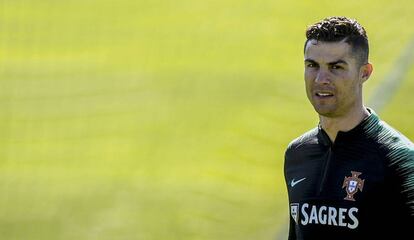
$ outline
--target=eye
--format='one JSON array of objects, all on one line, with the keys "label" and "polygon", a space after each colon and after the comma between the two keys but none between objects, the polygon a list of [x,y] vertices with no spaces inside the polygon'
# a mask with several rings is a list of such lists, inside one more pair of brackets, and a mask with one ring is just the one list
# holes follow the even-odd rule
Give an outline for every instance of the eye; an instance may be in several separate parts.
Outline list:
[{"label": "eye", "polygon": [[319,66],[317,64],[309,62],[310,63],[306,63],[305,66],[308,68],[316,68]]},{"label": "eye", "polygon": [[343,69],[343,67],[339,65],[335,65],[337,64],[333,65],[330,67],[333,69]]}]

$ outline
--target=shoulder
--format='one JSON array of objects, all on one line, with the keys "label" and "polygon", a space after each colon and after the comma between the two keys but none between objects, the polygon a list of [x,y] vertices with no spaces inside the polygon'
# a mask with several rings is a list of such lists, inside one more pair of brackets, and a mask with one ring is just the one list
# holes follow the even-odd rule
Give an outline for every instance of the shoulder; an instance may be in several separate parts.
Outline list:
[{"label": "shoulder", "polygon": [[302,148],[306,148],[308,146],[318,144],[318,135],[319,129],[316,127],[296,138],[292,141],[289,144],[286,150],[286,155],[287,155],[298,150]]},{"label": "shoulder", "polygon": [[414,145],[408,138],[385,122],[380,120],[378,124],[379,125],[379,129],[377,138],[377,142],[384,151],[391,161],[394,161],[400,159],[411,159],[411,161],[414,161],[413,157],[414,155]]},{"label": "shoulder", "polygon": [[411,217],[414,217],[414,144],[409,139],[386,123],[381,120],[381,130],[378,138],[384,150],[385,150],[388,168],[391,179],[391,183],[393,183],[394,189],[400,193],[400,196],[403,200],[405,207],[408,207],[404,211],[409,213]]}]

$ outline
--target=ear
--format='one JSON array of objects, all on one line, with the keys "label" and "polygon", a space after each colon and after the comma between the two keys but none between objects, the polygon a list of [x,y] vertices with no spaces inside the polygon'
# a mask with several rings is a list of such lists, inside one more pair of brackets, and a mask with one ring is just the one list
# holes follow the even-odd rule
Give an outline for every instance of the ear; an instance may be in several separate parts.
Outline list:
[{"label": "ear", "polygon": [[368,80],[371,74],[372,74],[373,68],[373,67],[371,63],[367,63],[365,64],[360,67],[360,71],[359,76],[360,74],[360,79],[362,80],[361,83],[363,83]]}]

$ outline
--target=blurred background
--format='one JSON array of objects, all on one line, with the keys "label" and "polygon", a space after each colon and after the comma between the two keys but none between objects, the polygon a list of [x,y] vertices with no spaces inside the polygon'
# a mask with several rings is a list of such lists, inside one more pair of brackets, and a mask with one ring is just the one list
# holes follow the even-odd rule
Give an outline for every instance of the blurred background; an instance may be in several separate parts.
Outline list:
[{"label": "blurred background", "polygon": [[283,172],[284,150],[291,140],[317,124],[318,120],[305,95],[303,80],[303,53],[304,33],[307,26],[327,16],[344,15],[357,19],[367,29],[371,46],[371,61],[374,65],[374,74],[365,86],[365,96],[372,106],[385,95],[379,90],[391,78],[393,87],[385,88],[387,103],[376,110],[381,117],[410,138],[414,140],[414,103],[410,98],[414,89],[412,57],[409,53],[414,45],[413,37],[414,5],[411,1],[310,1],[264,0],[253,1],[237,0],[134,0],[65,0],[0,0],[0,239],[17,239],[61,240],[122,239],[156,240],[163,239],[286,239],[288,208]]}]

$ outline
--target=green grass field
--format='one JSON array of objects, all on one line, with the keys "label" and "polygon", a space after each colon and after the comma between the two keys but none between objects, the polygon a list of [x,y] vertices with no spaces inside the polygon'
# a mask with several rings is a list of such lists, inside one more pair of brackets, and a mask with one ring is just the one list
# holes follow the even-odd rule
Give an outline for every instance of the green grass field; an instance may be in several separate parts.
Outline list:
[{"label": "green grass field", "polygon": [[[306,26],[326,16],[345,15],[357,18],[367,29],[371,43],[371,59],[376,70],[366,87],[368,97],[390,70],[401,52],[414,35],[414,29],[407,26],[414,21],[414,5],[408,1],[345,1],[339,4],[331,1],[312,3],[305,1],[238,1],[234,0],[184,1],[100,1],[96,0],[44,1],[2,0],[0,7],[0,239],[78,240],[133,239],[153,240],[166,239],[221,239],[278,239],[286,230],[288,217],[286,192],[283,177],[283,155],[285,147],[295,137],[317,124],[317,118],[306,99],[303,83],[303,45]],[[383,118],[414,140],[413,105],[410,96],[414,89],[414,72],[410,71],[390,104],[383,111]]]}]

